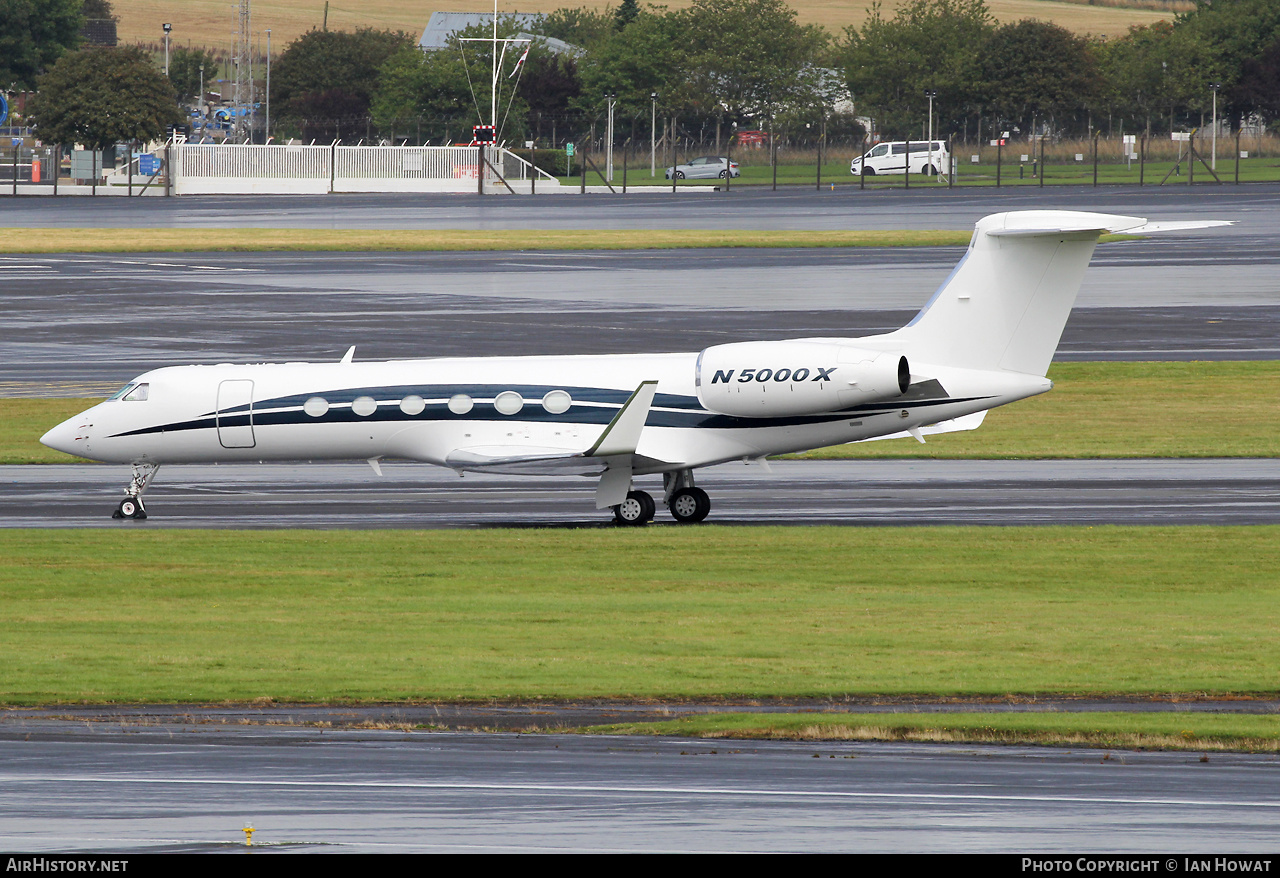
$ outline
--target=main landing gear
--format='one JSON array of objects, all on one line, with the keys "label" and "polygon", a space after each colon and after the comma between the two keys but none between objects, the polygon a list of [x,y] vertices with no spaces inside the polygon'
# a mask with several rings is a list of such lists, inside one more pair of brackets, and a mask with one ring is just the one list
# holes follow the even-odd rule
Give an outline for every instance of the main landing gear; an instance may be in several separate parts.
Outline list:
[{"label": "main landing gear", "polygon": [[126,495],[121,501],[112,515],[112,519],[123,519],[144,520],[148,517],[143,504],[142,496],[148,485],[159,469],[159,465],[145,464],[134,464],[130,483],[126,490]]},{"label": "main landing gear", "polygon": [[[698,523],[704,520],[710,512],[711,502],[707,493],[694,485],[691,469],[664,474],[664,502],[676,522],[682,524]],[[631,490],[621,504],[613,507],[615,520],[619,525],[642,526],[654,519],[656,508],[654,498],[644,491]]]}]

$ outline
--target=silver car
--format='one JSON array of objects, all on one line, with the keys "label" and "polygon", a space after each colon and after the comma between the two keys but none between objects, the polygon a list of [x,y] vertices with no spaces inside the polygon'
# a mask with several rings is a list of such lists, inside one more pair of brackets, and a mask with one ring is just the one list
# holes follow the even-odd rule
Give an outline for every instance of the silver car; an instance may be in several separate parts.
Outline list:
[{"label": "silver car", "polygon": [[736,177],[740,176],[739,164],[729,161],[728,157],[712,156],[703,156],[665,170],[665,178],[671,179],[707,179],[725,178],[729,176]]}]

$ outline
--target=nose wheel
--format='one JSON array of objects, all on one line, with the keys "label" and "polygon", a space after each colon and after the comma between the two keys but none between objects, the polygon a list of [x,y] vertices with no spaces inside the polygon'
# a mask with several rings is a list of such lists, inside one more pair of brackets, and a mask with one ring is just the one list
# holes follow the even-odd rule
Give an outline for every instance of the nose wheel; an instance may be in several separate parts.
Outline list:
[{"label": "nose wheel", "polygon": [[142,496],[148,485],[159,469],[159,465],[147,464],[134,464],[129,485],[126,489],[126,494],[112,514],[112,519],[121,519],[144,520],[148,517],[143,504]]},{"label": "nose wheel", "polygon": [[120,503],[112,515],[112,519],[124,519],[145,520],[147,516],[140,497],[134,496],[126,496]]}]

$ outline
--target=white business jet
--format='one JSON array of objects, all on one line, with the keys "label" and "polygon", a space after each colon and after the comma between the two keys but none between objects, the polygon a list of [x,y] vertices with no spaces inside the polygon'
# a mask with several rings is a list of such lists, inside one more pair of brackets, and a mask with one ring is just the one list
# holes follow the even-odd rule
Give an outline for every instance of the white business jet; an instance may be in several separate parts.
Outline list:
[{"label": "white business jet", "polygon": [[379,475],[382,458],[403,458],[466,471],[520,474],[572,474],[599,479],[594,501],[623,524],[642,525],[654,518],[656,501],[632,483],[636,476],[663,474],[663,502],[678,523],[702,522],[712,508],[708,494],[693,483],[696,468],[849,442],[975,429],[987,410],[1048,391],[1053,384],[1045,377],[1098,238],[1105,232],[1139,234],[1228,224],[1215,221],[1149,223],[1143,218],[1066,211],[1026,211],[992,215],[978,222],[965,256],[916,317],[897,332],[858,338],[814,338],[722,344],[689,354],[456,358],[354,363],[352,348],[339,363],[169,366],[140,375],[111,398],[50,430],[40,440],[47,446],[82,458],[133,465],[133,475],[114,517],[144,519],[143,493],[162,464],[251,461],[365,459]]}]

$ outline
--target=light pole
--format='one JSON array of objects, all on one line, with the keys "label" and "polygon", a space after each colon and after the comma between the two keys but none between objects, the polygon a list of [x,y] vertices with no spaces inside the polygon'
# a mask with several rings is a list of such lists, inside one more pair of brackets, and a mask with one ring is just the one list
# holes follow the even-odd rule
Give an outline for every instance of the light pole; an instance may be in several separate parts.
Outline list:
[{"label": "light pole", "polygon": [[264,125],[264,144],[270,143],[270,86],[271,64],[271,29],[266,29],[267,43],[266,76],[265,124]]},{"label": "light pole", "polygon": [[169,58],[169,48],[170,34],[172,27],[171,23],[164,23],[163,26],[165,45],[165,61],[164,72],[166,76],[169,76],[170,67]]},{"label": "light pole", "polygon": [[1220,83],[1215,82],[1209,84],[1213,97],[1213,113],[1212,136],[1211,170],[1216,171],[1216,135],[1217,131],[1216,112],[1216,98],[1220,87]]},{"label": "light pole", "polygon": [[[936,90],[930,89],[923,93],[928,99],[928,161],[929,167],[935,171],[937,170],[933,163],[933,116],[932,111],[933,101],[937,94]],[[910,148],[908,143],[908,165],[909,163]]]},{"label": "light pole", "polygon": [[657,95],[655,91],[651,93],[651,178],[656,177],[656,101]]},{"label": "light pole", "polygon": [[614,129],[614,109],[616,101],[616,94],[609,92],[604,95],[607,101],[606,152],[606,179],[611,183],[613,178],[613,151]]},{"label": "light pole", "polygon": [[200,83],[200,92],[198,102],[198,108],[200,116],[200,125],[202,137],[203,137],[205,126],[204,83],[204,63],[199,65]]}]

